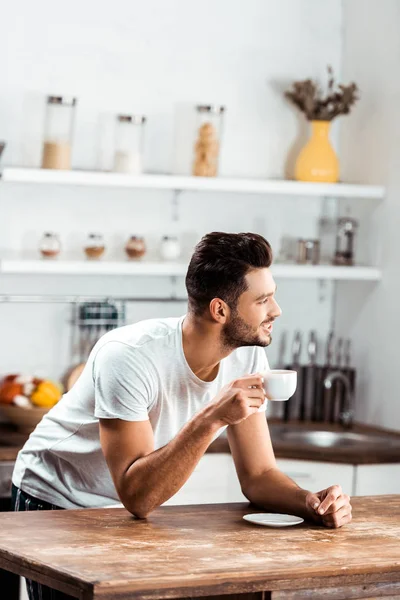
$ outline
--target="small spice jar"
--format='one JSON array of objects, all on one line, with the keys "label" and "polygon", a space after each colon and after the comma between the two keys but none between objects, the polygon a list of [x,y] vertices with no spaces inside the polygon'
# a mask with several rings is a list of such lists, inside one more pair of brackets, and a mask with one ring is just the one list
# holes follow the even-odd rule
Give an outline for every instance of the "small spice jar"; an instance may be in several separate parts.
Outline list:
[{"label": "small spice jar", "polygon": [[61,244],[59,239],[58,234],[51,232],[45,232],[42,237],[39,243],[39,250],[43,258],[54,258],[60,254],[61,248]]},{"label": "small spice jar", "polygon": [[348,217],[339,218],[337,222],[336,248],[333,262],[335,265],[346,266],[354,266],[354,255],[355,235],[358,227],[358,223],[355,219]]},{"label": "small spice jar", "polygon": [[146,117],[142,115],[117,115],[115,138],[114,171],[119,173],[140,174],[143,170],[144,127],[146,122]]},{"label": "small spice jar", "polygon": [[125,251],[129,259],[130,257],[135,259],[140,258],[145,255],[146,251],[146,247],[145,242],[143,237],[132,235],[128,240],[125,246]]},{"label": "small spice jar", "polygon": [[160,255],[163,260],[176,260],[180,257],[181,249],[180,244],[178,238],[175,236],[163,236],[161,241],[160,248]]},{"label": "small spice jar", "polygon": [[75,110],[77,99],[72,97],[48,96],[47,101],[44,141],[42,157],[42,168],[53,169],[67,170],[71,168],[71,153],[72,145]]},{"label": "small spice jar", "polygon": [[194,157],[192,169],[193,176],[213,177],[218,174],[218,164],[221,144],[222,128],[222,120],[225,110],[225,106],[199,105],[196,108],[198,115],[197,135],[194,147]]},{"label": "small spice jar", "polygon": [[319,240],[309,239],[298,239],[298,251],[297,262],[300,264],[310,264],[315,265],[319,263],[320,255],[320,244]]},{"label": "small spice jar", "polygon": [[87,240],[85,244],[84,251],[88,259],[98,259],[104,254],[105,250],[105,245],[104,240],[102,235],[97,233],[89,233]]}]

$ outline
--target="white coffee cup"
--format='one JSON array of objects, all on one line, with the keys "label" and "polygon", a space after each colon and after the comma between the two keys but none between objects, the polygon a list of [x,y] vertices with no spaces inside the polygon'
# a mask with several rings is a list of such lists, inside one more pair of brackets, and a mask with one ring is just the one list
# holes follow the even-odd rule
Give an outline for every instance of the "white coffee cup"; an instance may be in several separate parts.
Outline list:
[{"label": "white coffee cup", "polygon": [[264,379],[263,386],[265,392],[268,399],[274,401],[287,401],[295,392],[297,385],[297,372],[292,370],[269,370],[271,371],[266,371],[262,374]]}]

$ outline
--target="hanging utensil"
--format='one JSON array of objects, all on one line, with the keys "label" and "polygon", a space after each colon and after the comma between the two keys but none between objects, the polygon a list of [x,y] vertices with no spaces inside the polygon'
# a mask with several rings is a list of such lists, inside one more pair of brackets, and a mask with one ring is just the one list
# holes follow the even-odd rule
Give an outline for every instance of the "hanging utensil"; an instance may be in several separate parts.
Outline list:
[{"label": "hanging utensil", "polygon": [[[330,423],[337,423],[339,418],[341,407],[345,400],[345,388],[342,382],[337,378],[332,385],[332,397],[330,417]],[[342,370],[343,348],[343,338],[338,338],[336,343],[335,360],[335,368],[338,370]]]},{"label": "hanging utensil", "polygon": [[313,329],[310,333],[307,346],[308,364],[305,368],[305,373],[304,394],[302,399],[300,419],[303,421],[308,421],[312,419],[313,413],[314,394],[316,362],[317,352],[317,338],[316,333]]},{"label": "hanging utensil", "polygon": [[[279,340],[278,355],[275,369],[285,369],[285,358],[287,342],[287,331],[283,331]],[[274,418],[280,420],[283,418],[284,408],[284,402],[271,402],[269,405],[269,409],[268,418]]]},{"label": "hanging utensil", "polygon": [[323,421],[328,421],[330,413],[330,407],[332,396],[331,389],[326,389],[323,384],[326,377],[330,372],[332,368],[333,363],[334,351],[334,332],[330,331],[328,335],[326,346],[326,350],[325,363],[321,371],[321,378],[322,400],[320,410],[320,416]]},{"label": "hanging utensil", "polygon": [[[356,371],[351,365],[351,339],[346,339],[344,343],[343,354],[344,360],[343,373],[348,377],[352,394],[355,395]],[[341,412],[344,412],[345,406],[343,403],[340,408]]]},{"label": "hanging utensil", "polygon": [[297,387],[293,396],[284,403],[284,421],[288,421],[291,419],[298,419],[299,407],[301,400],[303,381],[303,368],[300,363],[302,346],[302,335],[301,331],[296,331],[294,337],[292,345],[292,350],[291,363],[285,368],[297,371]]}]

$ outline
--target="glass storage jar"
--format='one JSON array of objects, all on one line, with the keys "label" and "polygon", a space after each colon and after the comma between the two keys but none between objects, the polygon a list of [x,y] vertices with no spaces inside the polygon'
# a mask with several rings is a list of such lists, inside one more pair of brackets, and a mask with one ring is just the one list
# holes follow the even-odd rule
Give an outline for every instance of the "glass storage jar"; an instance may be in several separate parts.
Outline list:
[{"label": "glass storage jar", "polygon": [[160,255],[163,260],[176,260],[180,257],[181,249],[180,244],[178,238],[175,236],[163,236],[161,241],[160,248]]},{"label": "glass storage jar", "polygon": [[105,250],[105,245],[104,240],[102,234],[96,233],[89,233],[85,244],[84,251],[88,259],[98,259],[104,254]]},{"label": "glass storage jar", "polygon": [[145,255],[146,251],[146,245],[143,237],[132,235],[128,240],[125,246],[125,251],[129,259],[130,258],[140,258]]},{"label": "glass storage jar", "polygon": [[144,128],[146,121],[146,117],[141,115],[117,115],[117,119],[115,135],[114,171],[121,173],[140,174],[143,170]]},{"label": "glass storage jar", "polygon": [[67,170],[71,168],[71,155],[76,102],[76,98],[70,97],[52,96],[48,96],[46,112],[44,140],[42,158],[42,168],[53,169]]},{"label": "glass storage jar", "polygon": [[198,117],[197,121],[196,138],[194,146],[194,155],[192,169],[193,176],[212,177],[218,175],[218,167],[221,144],[223,115],[225,111],[225,107],[216,105],[198,105],[196,108]]},{"label": "glass storage jar", "polygon": [[41,254],[43,258],[54,258],[59,255],[61,249],[61,245],[58,234],[51,232],[45,232],[42,236],[39,245],[39,249]]},{"label": "glass storage jar", "polygon": [[357,230],[358,224],[357,220],[349,217],[342,218],[339,218],[337,222],[336,248],[333,263],[336,265],[350,266],[354,265],[354,257],[355,235]]},{"label": "glass storage jar", "polygon": [[315,265],[319,263],[320,257],[320,244],[319,240],[313,239],[298,239],[298,251],[297,260],[298,264],[306,264]]}]

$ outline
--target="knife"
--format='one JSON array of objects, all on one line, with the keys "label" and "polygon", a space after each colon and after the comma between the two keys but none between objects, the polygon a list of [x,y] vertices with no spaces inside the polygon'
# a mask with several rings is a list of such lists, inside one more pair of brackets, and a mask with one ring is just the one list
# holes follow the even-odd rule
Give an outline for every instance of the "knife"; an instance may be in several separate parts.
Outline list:
[{"label": "knife", "polygon": [[326,351],[325,364],[322,369],[321,378],[322,396],[322,400],[320,410],[321,420],[325,422],[329,420],[330,411],[330,407],[332,396],[331,389],[326,389],[323,384],[326,377],[330,372],[332,368],[333,361],[334,345],[334,332],[330,331],[328,335],[326,346]]},{"label": "knife", "polygon": [[[356,372],[355,368],[351,367],[351,340],[346,338],[344,345],[344,373],[348,378],[350,382],[351,391],[354,396],[355,393],[355,388]],[[340,409],[343,410],[343,407]]]},{"label": "knife", "polygon": [[303,368],[300,364],[300,360],[302,345],[302,336],[301,331],[296,331],[294,337],[292,344],[292,357],[291,364],[286,367],[288,369],[297,371],[297,387],[293,396],[284,403],[284,421],[288,421],[291,418],[297,418],[299,401],[301,398],[302,378]]},{"label": "knife", "polygon": [[311,420],[313,416],[313,408],[315,385],[316,355],[317,357],[317,338],[316,333],[313,329],[309,335],[307,348],[308,356],[308,364],[305,368],[305,374],[303,387],[304,391],[301,407],[301,420],[306,421]]},{"label": "knife", "polygon": [[[345,389],[343,383],[339,380],[333,381],[332,390],[332,399],[330,417],[330,422],[333,423],[339,422],[338,421],[339,416],[344,399]],[[342,370],[342,362],[343,342],[343,338],[338,338],[336,343],[335,364],[337,370]]]},{"label": "knife", "polygon": [[[275,369],[285,369],[289,368],[285,365],[285,358],[287,342],[287,331],[283,331],[279,341],[278,356],[276,365]],[[268,418],[274,418],[282,420],[284,413],[284,405],[288,404],[289,400],[285,402],[273,402],[269,403],[269,407]]]}]

